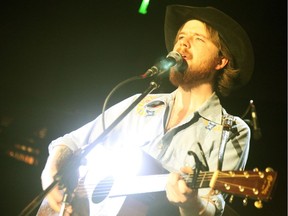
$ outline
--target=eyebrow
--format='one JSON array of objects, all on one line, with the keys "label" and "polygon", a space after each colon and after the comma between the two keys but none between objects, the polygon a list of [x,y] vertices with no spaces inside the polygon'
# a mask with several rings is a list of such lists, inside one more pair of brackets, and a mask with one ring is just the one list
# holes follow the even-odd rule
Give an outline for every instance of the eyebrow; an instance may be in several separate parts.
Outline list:
[{"label": "eyebrow", "polygon": [[[194,35],[202,37],[208,40],[209,40],[211,39],[202,34],[198,33],[192,33],[193,36],[196,36]],[[184,34],[190,34],[190,32],[187,33],[187,32],[180,31],[178,35],[179,38],[179,35]]]},{"label": "eyebrow", "polygon": [[209,40],[210,39],[206,36],[202,34],[196,33],[195,34],[195,35],[200,36],[204,38]]}]

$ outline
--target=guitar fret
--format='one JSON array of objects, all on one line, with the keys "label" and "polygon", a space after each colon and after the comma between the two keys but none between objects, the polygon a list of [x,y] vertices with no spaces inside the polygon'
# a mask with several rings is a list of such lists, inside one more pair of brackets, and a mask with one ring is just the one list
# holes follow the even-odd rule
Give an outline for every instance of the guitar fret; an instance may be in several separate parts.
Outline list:
[{"label": "guitar fret", "polygon": [[206,174],[205,172],[200,183],[199,187],[201,188],[204,182],[206,175]]}]

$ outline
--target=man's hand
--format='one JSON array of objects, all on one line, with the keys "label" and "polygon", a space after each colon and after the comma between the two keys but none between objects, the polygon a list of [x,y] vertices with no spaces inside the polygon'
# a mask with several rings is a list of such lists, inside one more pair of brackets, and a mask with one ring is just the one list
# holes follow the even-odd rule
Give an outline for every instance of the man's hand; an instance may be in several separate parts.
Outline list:
[{"label": "man's hand", "polygon": [[[42,173],[41,177],[42,183],[42,187],[44,190],[51,185],[51,184],[54,180],[54,177],[57,173],[62,164],[66,161],[68,157],[72,156],[72,152],[68,147],[64,146],[56,146],[50,154],[47,161],[46,165]],[[57,185],[47,194],[46,199],[48,201],[49,205],[54,211],[59,212],[61,208],[62,204],[63,197],[64,191],[59,189],[58,185]],[[65,211],[65,215],[69,216],[72,212],[72,206],[66,206]]]},{"label": "man's hand", "polygon": [[[168,200],[172,203],[180,207],[190,207],[193,202],[195,202],[195,198],[197,201],[198,192],[197,190],[193,190],[187,186],[186,182],[185,181],[181,175],[177,173],[172,173],[170,174],[169,174],[167,183],[166,188],[166,192]],[[186,174],[191,174],[193,170],[189,167],[182,167],[181,171]]]},{"label": "man's hand", "polygon": [[[198,190],[189,188],[181,175],[177,173],[170,173],[168,177],[166,188],[166,194],[169,201],[173,204],[179,207],[179,209],[181,216],[185,216],[214,215],[216,210],[214,205],[206,199],[202,199],[198,194]],[[189,167],[181,167],[181,172],[185,174],[192,174],[193,170]]]}]

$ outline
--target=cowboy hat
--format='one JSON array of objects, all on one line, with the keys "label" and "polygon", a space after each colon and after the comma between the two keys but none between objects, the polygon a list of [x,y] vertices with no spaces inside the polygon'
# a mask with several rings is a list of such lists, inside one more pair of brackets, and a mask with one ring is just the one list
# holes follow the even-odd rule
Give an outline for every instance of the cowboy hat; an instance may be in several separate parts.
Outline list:
[{"label": "cowboy hat", "polygon": [[175,38],[180,27],[186,22],[192,19],[196,19],[205,23],[209,25],[217,31],[218,31],[220,37],[224,42],[233,56],[233,61],[236,68],[240,70],[239,76],[238,78],[239,86],[247,84],[250,79],[253,72],[254,66],[254,58],[253,49],[249,38],[247,34],[243,28],[234,20],[229,16],[217,9],[212,7],[195,7],[179,5],[169,5],[166,9],[165,23],[164,25],[165,41],[167,50],[169,51],[173,50]]}]

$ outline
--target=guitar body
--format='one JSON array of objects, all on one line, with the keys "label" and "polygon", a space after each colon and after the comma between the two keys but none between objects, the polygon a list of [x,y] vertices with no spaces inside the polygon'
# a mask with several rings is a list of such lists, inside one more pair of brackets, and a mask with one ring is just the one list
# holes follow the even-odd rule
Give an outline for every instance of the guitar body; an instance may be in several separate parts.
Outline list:
[{"label": "guitar body", "polygon": [[[146,166],[141,166],[135,177],[130,177],[127,184],[127,179],[116,179],[109,175],[112,170],[103,170],[102,166],[106,161],[101,160],[94,162],[93,166],[84,171],[85,174],[80,175],[79,183],[75,191],[75,196],[73,199],[71,204],[73,208],[72,216],[106,216],[110,215],[125,216],[178,216],[179,212],[177,207],[170,204],[166,197],[165,188],[166,179],[167,175],[165,175],[160,184],[160,189],[155,192],[143,192],[142,185],[149,186],[153,184],[153,179],[146,181],[145,176],[157,174],[165,174],[169,173],[154,159],[142,151],[142,163]],[[55,212],[49,205],[48,201],[44,199],[37,213],[37,216],[58,216],[60,212]],[[137,182],[137,177],[143,177],[145,179]],[[121,195],[122,191],[127,191],[128,195]]]}]

